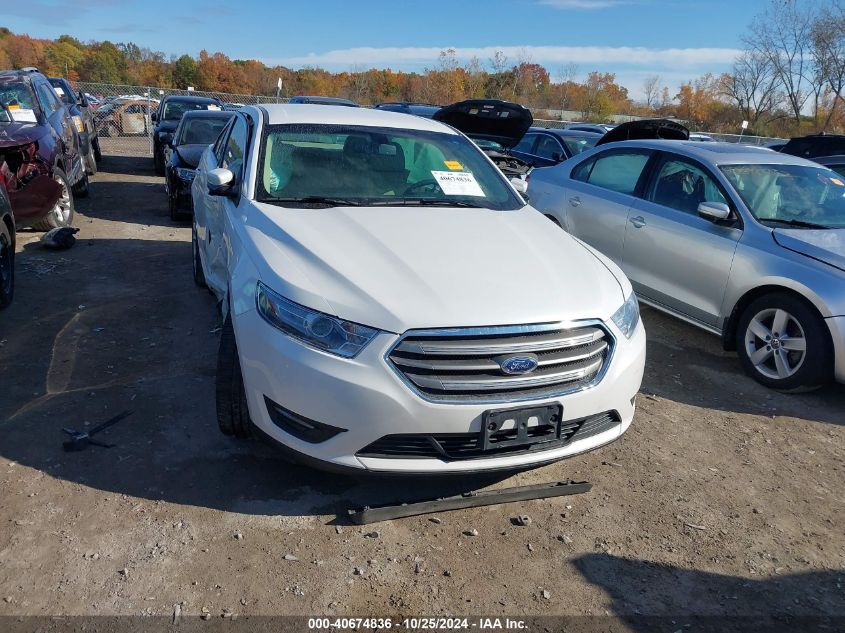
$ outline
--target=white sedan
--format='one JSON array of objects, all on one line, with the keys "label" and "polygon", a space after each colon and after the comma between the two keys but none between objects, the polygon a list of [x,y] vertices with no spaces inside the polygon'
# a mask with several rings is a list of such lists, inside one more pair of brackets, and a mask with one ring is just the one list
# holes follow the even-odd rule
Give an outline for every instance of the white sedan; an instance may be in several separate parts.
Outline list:
[{"label": "white sedan", "polygon": [[464,472],[532,467],[590,450],[618,439],[631,423],[644,368],[645,334],[629,281],[611,261],[556,228],[524,202],[517,189],[469,139],[444,124],[414,116],[376,110],[304,105],[266,105],[243,107],[199,162],[194,184],[193,260],[195,282],[209,287],[220,300],[224,317],[217,378],[218,422],[223,433],[243,437],[260,432],[308,463],[335,469],[417,473]]}]

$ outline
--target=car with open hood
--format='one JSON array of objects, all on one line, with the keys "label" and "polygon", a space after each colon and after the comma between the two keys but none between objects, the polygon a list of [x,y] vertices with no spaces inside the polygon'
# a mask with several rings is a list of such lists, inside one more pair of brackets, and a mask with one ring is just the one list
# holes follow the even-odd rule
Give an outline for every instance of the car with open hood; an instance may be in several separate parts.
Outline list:
[{"label": "car with open hood", "polygon": [[18,228],[29,227],[45,230],[70,225],[74,215],[74,195],[83,196],[88,195],[88,177],[81,157],[78,134],[68,111],[46,78],[34,69],[0,72],[0,168]]},{"label": "car with open hood", "polygon": [[166,156],[166,150],[171,147],[173,136],[183,114],[189,111],[202,110],[218,111],[223,109],[223,102],[215,97],[172,95],[164,98],[159,104],[157,109],[151,113],[150,118],[154,125],[153,134],[153,157],[155,173],[159,175],[164,175]]},{"label": "car with open hood", "polygon": [[510,155],[520,159],[535,167],[547,167],[552,166],[594,147],[603,134],[566,129],[556,129],[532,127],[510,151]]},{"label": "car with open hood", "polygon": [[488,99],[470,99],[446,106],[437,111],[432,118],[454,128],[472,139],[488,156],[506,176],[522,178],[529,173],[532,165],[522,159],[510,154],[510,150],[516,146],[533,124],[533,117],[529,109],[519,104],[500,100]]},{"label": "car with open hood", "polygon": [[182,215],[192,213],[191,188],[197,165],[205,149],[215,142],[232,117],[232,111],[196,110],[184,113],[172,139],[172,147],[166,149],[165,187],[168,198],[171,220],[178,220]]},{"label": "car with open hood", "polygon": [[456,473],[526,468],[591,450],[619,438],[632,421],[644,366],[645,337],[629,282],[614,264],[583,243],[559,231],[550,231],[546,219],[526,204],[512,184],[468,137],[437,121],[386,111],[306,105],[262,105],[243,107],[199,161],[193,185],[192,247],[195,283],[210,288],[220,301],[224,322],[218,355],[216,411],[221,432],[237,436],[264,434],[305,461],[336,469],[405,473]]},{"label": "car with open hood", "polygon": [[[658,139],[609,142],[554,167],[532,171],[530,189],[532,203],[558,225],[611,258],[628,275],[641,301],[722,337],[724,349],[736,350],[745,371],[763,385],[783,391],[809,390],[835,379],[845,383],[845,180],[840,174],[807,160],[769,150],[730,143],[665,140],[668,135],[682,132],[655,124]],[[624,138],[637,137],[634,132],[622,134]]]}]

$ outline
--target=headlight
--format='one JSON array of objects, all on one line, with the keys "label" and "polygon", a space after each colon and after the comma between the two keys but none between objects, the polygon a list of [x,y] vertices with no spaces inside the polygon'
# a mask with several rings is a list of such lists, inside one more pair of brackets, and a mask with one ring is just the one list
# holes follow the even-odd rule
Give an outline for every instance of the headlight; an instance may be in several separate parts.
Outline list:
[{"label": "headlight", "polygon": [[187,181],[192,181],[195,177],[195,170],[193,169],[177,167],[176,172],[177,176],[182,180]]},{"label": "headlight", "polygon": [[84,124],[80,115],[73,115],[71,118],[76,128],[79,133],[83,133],[85,131]]},{"label": "headlight", "polygon": [[288,300],[276,293],[258,281],[256,291],[256,303],[259,314],[270,324],[294,338],[316,348],[347,358],[355,357],[377,334],[379,330],[347,321],[310,309]]},{"label": "headlight", "polygon": [[632,292],[628,298],[618,310],[614,314],[611,319],[629,340],[634,332],[639,321],[639,313],[638,302],[635,293]]}]

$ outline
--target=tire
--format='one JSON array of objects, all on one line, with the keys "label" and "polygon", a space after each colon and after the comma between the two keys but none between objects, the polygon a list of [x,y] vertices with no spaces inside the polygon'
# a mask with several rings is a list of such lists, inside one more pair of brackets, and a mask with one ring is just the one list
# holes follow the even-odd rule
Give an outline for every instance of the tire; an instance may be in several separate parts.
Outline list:
[{"label": "tire", "polygon": [[14,293],[14,264],[15,252],[13,244],[13,237],[6,222],[0,219],[0,309],[5,308],[11,304]]},{"label": "tire", "polygon": [[154,152],[154,166],[155,174],[161,176],[165,175],[165,168],[163,156],[160,149],[156,149]]},{"label": "tire", "polygon": [[833,356],[831,342],[822,319],[815,309],[804,300],[790,293],[771,293],[754,300],[742,313],[738,322],[736,339],[737,349],[743,369],[753,378],[766,387],[785,392],[798,392],[818,389],[830,381],[833,374]]},{"label": "tire", "polygon": [[86,156],[84,160],[86,171],[89,175],[95,175],[98,169],[97,166],[97,159],[94,151],[92,147]]},{"label": "tire", "polygon": [[222,329],[218,357],[218,361],[216,377],[216,405],[218,425],[223,435],[245,438],[252,437],[251,425],[235,337],[230,314],[226,319]]},{"label": "tire", "polygon": [[175,222],[179,222],[182,218],[182,213],[178,209],[177,205],[176,200],[173,196],[168,195],[168,199],[170,216],[171,220]]},{"label": "tire", "polygon": [[97,163],[102,162],[102,154],[99,141],[99,138],[95,138],[92,142],[93,152],[94,158]]},{"label": "tire", "polygon": [[46,217],[32,225],[35,230],[48,231],[52,229],[72,225],[75,210],[73,192],[66,176],[63,171],[58,168],[54,168],[53,173],[53,178],[62,186],[62,193],[59,200],[49,212]]},{"label": "tire", "polygon": [[192,266],[194,283],[201,288],[207,288],[206,282],[199,253],[198,242],[195,227],[192,222]]},{"label": "tire", "polygon": [[89,183],[89,179],[87,171],[83,169],[83,176],[77,184],[73,187],[73,191],[74,197],[82,198],[86,198],[90,195]]}]

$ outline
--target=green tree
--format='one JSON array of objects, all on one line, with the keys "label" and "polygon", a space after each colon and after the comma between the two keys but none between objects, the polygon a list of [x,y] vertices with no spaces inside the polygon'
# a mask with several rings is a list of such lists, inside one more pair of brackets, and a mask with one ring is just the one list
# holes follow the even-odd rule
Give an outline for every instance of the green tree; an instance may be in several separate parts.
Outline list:
[{"label": "green tree", "polygon": [[110,83],[123,83],[127,80],[126,61],[121,50],[111,42],[105,41],[89,47],[87,55],[80,66],[80,76],[83,80]]}]

